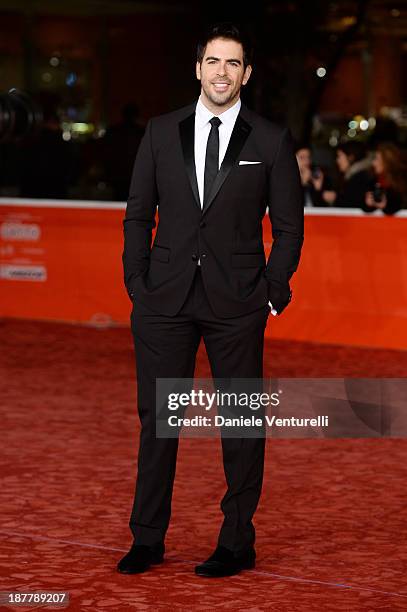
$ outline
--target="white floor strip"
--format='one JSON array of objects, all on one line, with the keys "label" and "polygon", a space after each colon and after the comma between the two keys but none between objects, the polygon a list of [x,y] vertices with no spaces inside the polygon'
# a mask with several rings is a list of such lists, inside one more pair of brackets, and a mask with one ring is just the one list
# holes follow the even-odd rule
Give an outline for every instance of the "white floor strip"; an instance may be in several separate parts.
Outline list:
[{"label": "white floor strip", "polygon": [[[0,197],[0,206],[7,206],[44,208],[81,209],[112,210],[126,210],[126,202],[108,201],[76,200],[62,200]],[[385,217],[384,213],[378,210],[371,213],[364,213],[361,209],[349,207],[305,207],[304,211],[306,216],[330,216],[353,217],[362,217],[367,218],[373,216]],[[398,218],[407,218],[407,210],[402,210],[393,215]]]},{"label": "white floor strip", "polygon": [[[362,591],[384,595],[405,598],[407,599],[407,594],[385,591],[369,587],[359,586],[327,581],[321,581],[314,579],[308,579],[282,575],[267,571],[254,569],[249,571],[254,574],[268,576],[278,579],[283,580],[334,587],[351,590]],[[73,540],[68,540],[30,534],[0,530],[0,533],[4,535],[22,537],[37,540],[68,544],[81,547],[88,548],[99,549],[118,552],[127,552],[128,549],[124,549],[101,545],[84,543]],[[165,558],[173,562],[192,564],[202,563],[202,559],[198,560],[182,559],[176,556],[166,555]]]}]

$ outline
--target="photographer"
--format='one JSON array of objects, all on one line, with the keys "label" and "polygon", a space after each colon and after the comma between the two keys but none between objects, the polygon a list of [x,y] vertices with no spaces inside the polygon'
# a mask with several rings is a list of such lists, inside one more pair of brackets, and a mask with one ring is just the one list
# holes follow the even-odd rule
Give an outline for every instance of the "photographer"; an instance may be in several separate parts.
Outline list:
[{"label": "photographer", "polygon": [[319,166],[313,165],[311,149],[308,144],[298,143],[295,148],[295,152],[300,172],[304,207],[314,206],[315,207],[326,206],[329,204],[323,198],[323,193],[333,188],[330,181]]}]

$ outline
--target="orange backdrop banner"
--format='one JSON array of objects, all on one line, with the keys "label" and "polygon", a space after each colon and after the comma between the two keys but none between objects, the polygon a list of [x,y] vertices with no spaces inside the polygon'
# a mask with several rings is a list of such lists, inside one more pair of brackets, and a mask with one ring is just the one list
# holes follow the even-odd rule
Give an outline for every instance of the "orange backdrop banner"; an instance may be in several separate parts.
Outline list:
[{"label": "orange backdrop banner", "polygon": [[[306,216],[304,248],[300,266],[292,281],[293,301],[281,317],[269,317],[267,335],[284,339],[401,349],[407,349],[407,217],[404,212],[394,217],[364,215],[358,211],[312,209]],[[0,316],[106,325],[129,324],[131,305],[124,288],[121,258],[123,241],[122,224],[125,206],[121,203],[20,200],[4,199],[0,200]],[[267,255],[271,246],[271,230],[269,220],[265,216],[263,229]]]}]

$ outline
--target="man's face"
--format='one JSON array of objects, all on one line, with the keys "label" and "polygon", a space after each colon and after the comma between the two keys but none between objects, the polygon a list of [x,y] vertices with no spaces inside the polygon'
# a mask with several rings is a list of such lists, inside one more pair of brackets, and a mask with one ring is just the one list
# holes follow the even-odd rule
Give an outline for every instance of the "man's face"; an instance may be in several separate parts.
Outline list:
[{"label": "man's face", "polygon": [[243,49],[241,44],[233,40],[218,38],[211,41],[207,44],[204,56],[201,64],[197,61],[196,68],[196,76],[201,82],[201,93],[204,103],[215,108],[219,108],[232,106],[239,96],[241,87],[246,84],[249,79],[251,72],[251,66],[244,68],[243,61]]}]

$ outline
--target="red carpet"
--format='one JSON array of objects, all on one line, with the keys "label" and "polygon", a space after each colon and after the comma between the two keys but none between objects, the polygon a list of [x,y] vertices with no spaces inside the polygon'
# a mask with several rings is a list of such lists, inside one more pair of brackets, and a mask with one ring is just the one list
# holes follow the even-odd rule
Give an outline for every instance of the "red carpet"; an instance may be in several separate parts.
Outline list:
[{"label": "red carpet", "polygon": [[[118,575],[114,565],[132,541],[128,523],[136,472],[138,422],[132,341],[128,329],[99,330],[60,324],[1,320],[1,390],[2,454],[0,590],[69,590],[72,611],[178,610],[209,611],[213,609],[277,612],[407,610],[407,522],[406,507],[407,445],[406,440],[268,440],[265,479],[261,504],[256,516],[258,561],[256,570],[228,579],[204,580],[193,575],[194,564],[204,559],[213,549],[221,519],[219,504],[224,488],[218,440],[181,440],[173,507],[173,520],[168,534],[166,563],[141,576]],[[266,348],[266,375],[283,377],[351,376],[407,376],[407,353],[280,342],[270,342]],[[196,375],[203,377],[210,374],[205,354],[200,353]]]}]

